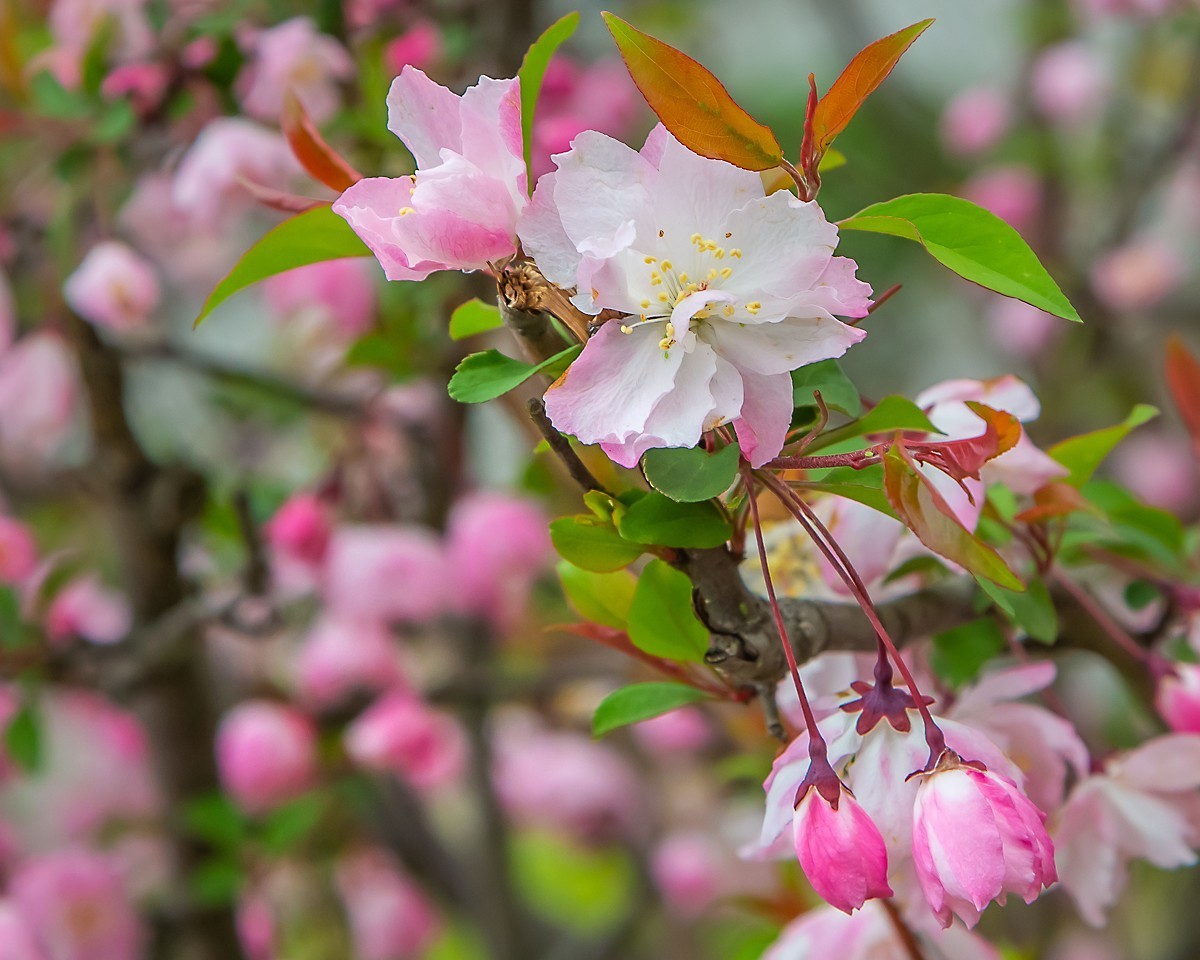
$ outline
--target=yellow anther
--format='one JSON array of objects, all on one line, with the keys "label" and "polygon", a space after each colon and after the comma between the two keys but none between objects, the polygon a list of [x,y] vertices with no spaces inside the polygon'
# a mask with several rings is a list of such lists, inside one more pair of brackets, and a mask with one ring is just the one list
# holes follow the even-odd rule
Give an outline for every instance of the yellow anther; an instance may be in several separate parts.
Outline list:
[{"label": "yellow anther", "polygon": [[746,311],[752,315],[756,315],[760,311],[762,304],[758,301],[751,301],[745,305]]},{"label": "yellow anther", "polygon": [[678,279],[680,283],[687,283],[688,279],[688,275],[685,271],[678,274]]},{"label": "yellow anther", "polygon": [[731,317],[735,314],[735,309],[733,305],[726,305],[724,309],[724,313],[726,317]]},{"label": "yellow anther", "polygon": [[665,351],[669,349],[672,344],[672,340],[668,337],[664,337],[659,343],[659,347]]},{"label": "yellow anther", "polygon": [[698,244],[702,242],[702,238],[701,234],[697,232],[691,235],[690,242],[693,244]]},{"label": "yellow anther", "polygon": [[644,263],[649,264],[654,264],[657,260],[657,258],[653,256],[644,256]]},{"label": "yellow anther", "polygon": [[729,257],[741,259],[742,255],[742,252],[740,248],[734,248],[729,251]]},{"label": "yellow anther", "polygon": [[661,263],[661,267],[664,271],[674,269],[671,261],[664,259]]},{"label": "yellow anther", "polygon": [[643,299],[640,303],[641,309],[645,309],[649,308],[651,303],[649,299]]},{"label": "yellow anther", "polygon": [[727,279],[731,276],[732,272],[731,268],[726,267],[721,269],[720,273],[721,279]]},{"label": "yellow anther", "polygon": [[620,327],[621,332],[627,335],[632,333],[632,329],[629,325],[622,324]]},{"label": "yellow anther", "polygon": [[713,268],[708,271],[706,279],[711,280],[716,279],[719,275],[717,268]]},{"label": "yellow anther", "polygon": [[665,334],[669,337],[673,337],[675,332],[675,328],[673,324],[669,320],[665,325]]},{"label": "yellow anther", "polygon": [[668,302],[669,298],[666,293],[659,293],[657,297],[659,301],[664,303]]},{"label": "yellow anther", "polygon": [[412,207],[407,206],[400,209],[399,214],[401,216],[405,216],[414,213],[415,209]]},{"label": "yellow anther", "polygon": [[654,286],[658,286],[662,284],[662,278],[656,274],[651,274],[650,285]]},{"label": "yellow anther", "polygon": [[713,254],[716,259],[722,259],[726,256],[726,251],[722,248],[719,247],[714,250]]}]

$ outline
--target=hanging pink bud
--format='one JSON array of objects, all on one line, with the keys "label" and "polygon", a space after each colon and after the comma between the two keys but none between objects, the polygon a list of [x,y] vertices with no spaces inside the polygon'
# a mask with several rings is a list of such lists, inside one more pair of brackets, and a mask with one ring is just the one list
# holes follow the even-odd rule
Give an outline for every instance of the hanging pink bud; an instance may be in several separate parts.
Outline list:
[{"label": "hanging pink bud", "polygon": [[1159,682],[1156,695],[1156,705],[1160,714],[1174,732],[1191,734],[1200,733],[1200,665],[1179,663],[1175,667],[1175,674],[1163,677]]},{"label": "hanging pink bud", "polygon": [[348,855],[339,861],[335,869],[335,879],[339,894],[345,904],[355,956],[361,960],[413,960],[424,955],[440,932],[440,921],[432,905],[416,885],[384,851],[368,849]]},{"label": "hanging pink bud", "polygon": [[147,261],[124,243],[117,241],[104,241],[93,246],[78,267],[67,279],[63,289],[64,297],[73,310],[89,322],[102,327],[123,331],[143,326],[159,303],[160,293],[158,282],[153,269]]},{"label": "hanging pink bud", "polygon": [[946,108],[941,118],[941,137],[948,151],[961,156],[971,156],[988,150],[1003,138],[1011,126],[1012,112],[1009,100],[1002,92],[990,87],[982,87],[965,91],[953,99]]},{"label": "hanging pink bud", "polygon": [[346,749],[351,758],[365,768],[393,772],[420,789],[434,789],[455,779],[463,769],[466,753],[466,743],[461,730],[449,716],[431,709],[413,694],[391,693],[380,698],[351,724],[345,735]]},{"label": "hanging pink bud", "polygon": [[218,767],[223,784],[236,801],[248,811],[258,813],[267,811],[302,794],[311,786],[316,773],[316,730],[307,717],[291,707],[267,701],[250,701],[241,704],[224,717],[218,731],[216,744]]},{"label": "hanging pink bud", "polygon": [[329,511],[319,498],[311,494],[296,494],[283,503],[265,526],[263,531],[268,544],[276,551],[291,561],[307,566],[316,567],[323,562],[332,534],[332,524]]},{"label": "hanging pink bud", "polygon": [[1040,112],[1049,120],[1069,126],[1080,124],[1093,117],[1102,106],[1107,92],[1107,84],[1100,60],[1084,42],[1072,40],[1055,45],[1045,50],[1033,65],[1031,84],[1033,101]]},{"label": "hanging pink bud", "polygon": [[1014,891],[1028,903],[1037,898],[1043,888],[1057,881],[1053,846],[1044,825],[1045,815],[1010,781],[988,771],[964,764],[958,756],[947,750],[932,773],[924,775],[915,799],[913,826],[913,854],[919,882],[929,904],[944,928],[949,926],[955,913],[972,928],[988,903]]},{"label": "hanging pink bud", "polygon": [[390,42],[384,49],[384,63],[392,74],[399,74],[406,65],[424,71],[430,69],[443,57],[444,43],[440,28],[432,20],[421,20],[413,25],[404,33]]},{"label": "hanging pink bud", "polygon": [[879,897],[890,897],[893,893],[887,881],[887,854],[884,841],[877,826],[849,792],[842,787],[835,803],[830,803],[816,787],[807,790],[794,814],[793,825],[796,854],[803,870],[814,890],[831,905],[848,914],[861,907],[868,900]]}]

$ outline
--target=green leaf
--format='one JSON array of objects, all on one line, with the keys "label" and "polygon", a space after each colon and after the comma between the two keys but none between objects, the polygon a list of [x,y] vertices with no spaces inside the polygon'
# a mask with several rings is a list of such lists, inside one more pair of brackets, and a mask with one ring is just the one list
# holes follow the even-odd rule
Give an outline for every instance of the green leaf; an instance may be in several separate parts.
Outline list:
[{"label": "green leaf", "polygon": [[[612,930],[629,912],[638,882],[636,872],[627,852],[619,845],[584,845],[555,832],[520,832],[513,838],[512,873],[521,901],[560,929],[566,929],[590,942],[605,931]],[[580,956],[580,951],[571,951],[568,956]]]},{"label": "green leaf", "polygon": [[872,205],[838,224],[840,228],[893,235],[921,243],[934,258],[959,275],[988,289],[1026,302],[1056,316],[1077,322],[1082,319],[1021,236],[1002,219],[967,200],[942,194],[913,194]]},{"label": "green leaf", "polygon": [[892,432],[900,430],[937,434],[941,433],[914,402],[902,396],[894,395],[885,397],[863,416],[841,427],[821,434],[811,445],[811,450],[815,451],[862,436]]},{"label": "green leaf", "polygon": [[550,523],[550,536],[555,549],[563,559],[585,570],[596,572],[609,572],[619,570],[627,566],[643,553],[643,548],[621,537],[610,520],[606,521],[591,515],[583,515],[558,518]]},{"label": "green leaf", "polygon": [[1159,412],[1155,407],[1143,404],[1136,405],[1125,420],[1118,424],[1061,441],[1048,450],[1049,456],[1070,470],[1070,475],[1063,481],[1074,486],[1079,486],[1088,481],[1105,458],[1132,430],[1157,416]]},{"label": "green leaf", "polygon": [[620,727],[650,719],[683,706],[709,699],[708,695],[699,689],[683,684],[667,682],[650,682],[630,685],[610,693],[598,706],[593,717],[593,736],[600,737]]},{"label": "green leaf", "polygon": [[1047,588],[1041,580],[1030,580],[1025,591],[1017,592],[1003,588],[984,578],[977,578],[979,586],[1007,616],[1009,620],[1033,639],[1048,645],[1053,644],[1058,636],[1058,622],[1057,613]]},{"label": "green leaf", "polygon": [[289,218],[271,230],[246,252],[226,277],[217,285],[209,296],[194,324],[198,326],[216,307],[237,292],[268,277],[302,266],[324,261],[360,256],[370,256],[371,252],[343,219],[326,206],[321,206]]},{"label": "green leaf", "polygon": [[685,574],[658,558],[648,564],[639,578],[628,616],[628,633],[634,645],[649,654],[667,659],[702,662],[709,645],[709,633],[695,615],[692,598],[692,583]]},{"label": "green leaf", "polygon": [[999,627],[993,619],[985,617],[941,633],[934,635],[931,664],[935,672],[953,687],[958,688],[976,678],[985,664],[1005,648],[1005,640]]},{"label": "green leaf", "polygon": [[189,833],[216,848],[235,851],[247,836],[249,825],[244,815],[231,799],[221,793],[213,793],[196,798],[183,808],[183,823]]},{"label": "green leaf", "polygon": [[819,390],[826,405],[856,418],[861,414],[862,408],[858,390],[844,373],[836,360],[826,360],[804,366],[792,371],[793,391],[793,402],[795,406],[815,406],[814,391]]},{"label": "green leaf", "polygon": [[276,856],[282,856],[306,838],[316,827],[328,808],[326,798],[319,793],[310,793],[275,810],[270,814],[263,827],[262,840],[269,852]]},{"label": "green leaf", "polygon": [[721,513],[711,502],[691,503],[679,503],[658,492],[651,492],[634,503],[618,520],[618,529],[622,537],[638,543],[685,548],[708,548],[723,545],[732,534],[731,526]]},{"label": "green leaf", "polygon": [[567,598],[577,613],[586,620],[619,629],[625,629],[637,585],[637,579],[627,571],[602,573],[585,570],[563,560],[557,565],[556,569]]},{"label": "green leaf", "polygon": [[1134,580],[1126,588],[1123,595],[1126,605],[1135,610],[1142,610],[1154,602],[1162,598],[1162,592],[1152,583],[1145,580]]},{"label": "green leaf", "polygon": [[847,499],[863,504],[879,512],[898,519],[881,486],[873,486],[867,483],[817,481],[811,482],[805,481],[802,489],[822,492]]},{"label": "green leaf", "polygon": [[493,303],[485,303],[476,297],[458,306],[451,315],[449,326],[449,334],[452,340],[461,340],[503,326],[503,319],[499,308]]},{"label": "green leaf", "polygon": [[740,452],[737,444],[729,444],[714,453],[709,453],[702,448],[683,449],[679,448],[659,448],[648,450],[643,459],[643,466],[647,480],[655,489],[677,502],[699,502],[719,496],[730,487],[737,475]]},{"label": "green leaf", "polygon": [[520,91],[524,156],[530,194],[534,188],[534,177],[532,171],[532,131],[536,107],[545,73],[553,54],[576,30],[580,17],[579,12],[571,12],[558,20],[544,31],[528,49],[518,72]]},{"label": "green leaf", "polygon": [[44,747],[41,715],[35,702],[26,699],[9,722],[5,730],[3,740],[6,753],[25,773],[35,773],[42,764]]},{"label": "green leaf", "polygon": [[449,383],[449,396],[462,403],[478,403],[492,400],[515,388],[535,374],[552,369],[558,365],[568,363],[578,355],[583,347],[575,345],[536,365],[531,364],[508,357],[493,349],[469,355],[459,363]]},{"label": "green leaf", "polygon": [[199,865],[188,878],[188,885],[191,895],[199,904],[212,907],[231,903],[236,897],[242,886],[243,876],[240,866],[235,862],[222,858],[212,858]]}]

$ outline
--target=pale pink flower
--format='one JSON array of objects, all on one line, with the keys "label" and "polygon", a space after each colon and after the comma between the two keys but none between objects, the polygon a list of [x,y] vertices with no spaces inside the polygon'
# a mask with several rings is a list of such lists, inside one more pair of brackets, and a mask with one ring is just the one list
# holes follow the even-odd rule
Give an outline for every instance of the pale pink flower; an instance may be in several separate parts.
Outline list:
[{"label": "pale pink flower", "polygon": [[242,184],[243,179],[277,189],[286,189],[289,183],[301,170],[282,135],[243,118],[219,117],[208,124],[180,160],[173,183],[173,201],[180,212],[196,227],[211,228],[219,224],[225,213],[251,205],[253,200]]},{"label": "pale pink flower", "polygon": [[1077,784],[1056,819],[1053,832],[1058,870],[1063,885],[1086,921],[1097,928],[1104,925],[1106,912],[1117,900],[1127,878],[1127,864],[1133,859],[1143,859],[1165,870],[1196,864],[1200,836],[1193,821],[1195,791],[1200,787],[1200,737],[1181,733],[1154,738],[1136,749],[1107,760],[1102,771]]},{"label": "pale pink flower", "polygon": [[144,114],[153,110],[161,103],[170,83],[170,72],[164,64],[155,62],[136,62],[119,65],[109,72],[101,84],[101,93],[106,99],[114,100],[128,97],[137,111]]},{"label": "pale pink flower", "polygon": [[441,925],[432,905],[414,882],[405,875],[398,864],[385,851],[368,849],[343,857],[336,867],[336,884],[347,913],[355,957],[359,960],[413,960],[424,955],[439,935]]},{"label": "pale pink flower", "polygon": [[922,777],[913,812],[913,851],[918,880],[932,910],[944,926],[949,926],[954,913],[972,928],[988,903],[1013,891],[1029,903],[1057,879],[1053,846],[1044,826],[1045,815],[1010,780],[989,771],[982,771],[955,761]]},{"label": "pale pink flower", "polygon": [[546,392],[547,413],[558,428],[585,443],[598,443],[613,460],[631,468],[648,448],[695,446],[704,431],[732,422],[744,455],[757,467],[773,458],[781,449],[793,410],[790,370],[839,355],[866,335],[833,316],[865,317],[870,287],[854,278],[854,261],[832,255],[839,235],[815,203],[802,203],[785,190],[766,196],[760,175],[693,154],[658,126],[640,153],[604,135],[588,131],[576,137],[572,150],[555,158],[558,169],[542,178],[519,231],[523,244],[547,278],[565,289],[578,288],[572,301],[587,314],[608,309],[629,317],[603,323],[567,372]]},{"label": "pale pink flower", "polygon": [[1093,118],[1103,104],[1107,91],[1107,82],[1101,62],[1084,41],[1070,40],[1051,46],[1041,53],[1032,68],[1031,89],[1034,104],[1047,119],[1068,126],[1074,126]]},{"label": "pale pink flower", "polygon": [[651,875],[665,904],[676,912],[686,917],[699,917],[721,895],[727,868],[720,849],[705,832],[680,832],[668,836],[654,851],[650,865]]},{"label": "pale pink flower", "polygon": [[963,156],[969,156],[981,153],[996,145],[1007,134],[1012,122],[1012,112],[1009,97],[992,87],[981,87],[967,90],[957,95],[946,107],[941,117],[941,136],[944,144],[950,152]]},{"label": "pale pink flower", "polygon": [[511,624],[524,609],[533,582],[546,567],[553,554],[544,510],[531,501],[499,493],[479,492],[460,499],[450,512],[446,540],[447,562],[450,568],[456,605],[460,611],[484,618],[500,626]]},{"label": "pale pink flower", "polygon": [[116,58],[123,61],[139,59],[152,52],[155,40],[153,32],[145,13],[146,0],[54,0],[48,16],[48,23],[56,46],[63,54],[81,63],[98,32],[108,25],[113,31],[109,49]]},{"label": "pale pink flower", "polygon": [[853,797],[842,788],[835,808],[815,787],[808,789],[795,810],[793,826],[796,855],[807,879],[819,896],[841,911],[851,913],[872,898],[893,896],[887,878],[887,851],[879,829]]},{"label": "pale pink flower", "polygon": [[1110,466],[1116,479],[1147,504],[1183,515],[1196,504],[1200,487],[1200,469],[1196,458],[1185,439],[1159,431],[1142,429],[1125,438],[1110,455]]},{"label": "pale pink flower", "polygon": [[236,923],[239,940],[248,960],[275,960],[275,922],[270,900],[260,890],[250,889],[239,897],[236,912]]},{"label": "pale pink flower", "polygon": [[216,744],[218,767],[224,787],[241,806],[251,813],[264,813],[303,794],[313,785],[317,773],[316,728],[305,715],[287,705],[266,701],[246,701],[225,715],[218,730]]},{"label": "pale pink flower", "polygon": [[517,218],[527,204],[527,178],[523,158],[519,81],[483,78],[460,97],[410,65],[393,81],[388,97],[389,129],[406,144],[416,160],[417,172],[413,177],[362,179],[344,192],[332,206],[375,253],[389,280],[419,280],[438,270],[479,270],[514,253]]},{"label": "pale pink flower", "polygon": [[1091,270],[1091,284],[1098,298],[1110,309],[1121,312],[1135,312],[1152,308],[1174,293],[1186,276],[1186,268],[1178,253],[1168,244],[1149,238],[1142,238],[1110,251],[1096,261]]},{"label": "pale pink flower", "polygon": [[990,338],[994,344],[1011,355],[1029,361],[1034,361],[1053,344],[1066,327],[1060,319],[1020,300],[1006,297],[997,297],[989,308],[986,315]]},{"label": "pale pink flower", "polygon": [[71,580],[54,596],[46,615],[45,627],[48,639],[54,644],[62,644],[75,636],[96,644],[112,644],[124,638],[131,631],[132,615],[128,601],[122,593],[105,588],[96,575],[84,575]]},{"label": "pale pink flower", "polygon": [[266,279],[263,284],[263,291],[269,306],[282,320],[295,321],[305,314],[316,313],[344,339],[353,339],[369,331],[375,319],[377,300],[375,281],[377,272],[368,258],[340,258],[293,269]]},{"label": "pale pink flower", "polygon": [[0,900],[0,960],[47,960],[46,955],[36,941],[31,927],[22,914],[19,907],[9,900]]},{"label": "pale pink flower", "polygon": [[400,684],[403,680],[393,637],[386,625],[377,620],[356,620],[326,615],[315,624],[305,638],[296,657],[296,685],[299,696],[305,704],[317,709],[336,706],[354,693],[373,692]]},{"label": "pale pink flower", "polygon": [[682,707],[631,726],[632,732],[644,749],[652,753],[664,754],[695,751],[703,748],[713,741],[714,731],[702,711],[695,707]]},{"label": "pale pink flower", "polygon": [[51,331],[40,331],[23,337],[0,356],[0,455],[21,466],[42,465],[51,459],[75,427],[79,396],[79,380],[74,358],[60,337]]},{"label": "pale pink flower", "polygon": [[1188,734],[1200,734],[1200,666],[1187,663],[1175,663],[1174,667],[1175,673],[1159,680],[1156,693],[1155,703],[1160,714],[1174,732]]},{"label": "pale pink flower", "polygon": [[17,871],[11,882],[11,897],[49,960],[140,960],[145,939],[141,923],[129,899],[119,874],[108,859],[99,854],[82,850],[64,849],[25,862]]},{"label": "pale pink flower", "polygon": [[287,92],[294,92],[315,122],[320,123],[330,118],[340,106],[339,82],[348,80],[353,75],[354,65],[350,55],[337,40],[320,32],[311,18],[299,16],[257,33],[252,58],[239,77],[237,83],[243,109],[249,115],[260,120],[274,122],[280,117]]},{"label": "pale pink flower", "polygon": [[466,741],[460,728],[450,716],[432,709],[413,694],[392,691],[380,697],[347,728],[344,737],[347,754],[359,765],[370,770],[392,772],[421,790],[437,789],[455,780],[462,772],[466,757]]},{"label": "pale pink flower", "polygon": [[1034,223],[1042,202],[1042,188],[1036,173],[1027,167],[1018,165],[987,167],[964,182],[960,192],[963,197],[988,210],[1021,232],[1026,232]]},{"label": "pale pink flower", "polygon": [[68,305],[82,317],[95,325],[117,330],[127,330],[143,326],[159,303],[160,295],[159,285],[152,266],[136,252],[120,241],[110,240],[94,245],[80,264],[64,283],[63,293]]},{"label": "pale pink flower", "polygon": [[401,35],[390,41],[384,49],[384,64],[392,74],[400,74],[405,66],[411,66],[419,70],[426,71],[436,64],[442,57],[444,52],[444,44],[441,29],[433,20],[423,19],[413,24]]},{"label": "pale pink flower", "polygon": [[433,619],[445,610],[449,591],[455,587],[443,548],[431,531],[415,526],[359,525],[341,527],[334,534],[329,547],[323,590],[323,595],[331,611],[345,618],[423,623]]},{"label": "pale pink flower", "polygon": [[24,523],[10,517],[0,515],[0,582],[14,584],[24,580],[34,573],[38,560],[38,551],[32,532]]}]

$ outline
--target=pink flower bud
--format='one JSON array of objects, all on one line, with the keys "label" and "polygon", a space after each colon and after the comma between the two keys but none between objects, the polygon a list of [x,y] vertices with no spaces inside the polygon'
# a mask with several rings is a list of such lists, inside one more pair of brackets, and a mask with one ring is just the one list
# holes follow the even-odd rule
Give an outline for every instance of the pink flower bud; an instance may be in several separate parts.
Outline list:
[{"label": "pink flower bud", "polygon": [[359,960],[413,960],[424,955],[438,935],[441,924],[428,899],[385,852],[374,850],[366,850],[341,859],[336,868],[336,884],[347,911],[355,958]]},{"label": "pink flower bud", "polygon": [[381,526],[344,526],[335,533],[330,545],[324,589],[326,603],[341,616],[360,619],[419,623],[431,620],[444,610],[448,591],[462,583],[461,572],[449,577],[442,547],[432,533],[422,527]]},{"label": "pink flower bud", "polygon": [[138,112],[145,114],[150,112],[160,104],[170,81],[170,73],[163,64],[151,62],[140,62],[118,65],[105,78],[101,86],[101,93],[106,98],[112,100],[128,97]]},{"label": "pink flower bud", "polygon": [[1177,663],[1175,667],[1176,675],[1167,675],[1159,681],[1156,696],[1156,709],[1174,732],[1191,734],[1200,733],[1200,665]]},{"label": "pink flower bud", "polygon": [[75,423],[79,393],[78,376],[73,357],[59,336],[49,331],[40,331],[23,337],[0,357],[0,452],[7,459],[25,468],[44,465],[65,441]]},{"label": "pink flower bud", "polygon": [[987,151],[1003,138],[1011,126],[1011,107],[1007,97],[993,88],[985,87],[965,91],[953,99],[943,113],[941,121],[941,137],[947,149],[957,155],[970,156]]},{"label": "pink flower bud", "polygon": [[384,50],[384,63],[392,74],[399,74],[406,65],[425,71],[436,65],[443,55],[443,40],[441,32],[437,24],[429,20],[421,20],[409,28],[405,33],[391,41]]},{"label": "pink flower bud", "polygon": [[310,494],[296,494],[284,502],[264,527],[263,532],[268,545],[289,560],[313,568],[319,567],[324,560],[332,534],[332,524],[329,509],[318,497]]},{"label": "pink flower bud", "polygon": [[0,582],[12,584],[24,580],[34,572],[38,560],[36,544],[32,534],[26,525],[12,518],[0,515]]},{"label": "pink flower bud", "polygon": [[916,796],[913,818],[913,855],[921,890],[944,928],[949,926],[954,913],[972,928],[988,903],[1013,891],[1029,903],[1057,879],[1053,847],[1044,825],[1045,815],[1010,781],[992,773],[964,765],[956,756],[944,756],[932,773],[924,775]]},{"label": "pink flower bud", "polygon": [[961,192],[965,198],[983,207],[1007,222],[1019,231],[1024,232],[1031,226],[1041,202],[1041,188],[1035,173],[1026,167],[1014,165],[988,168],[976,174],[963,184]]},{"label": "pink flower bud", "polygon": [[679,833],[669,837],[655,850],[651,864],[651,872],[656,885],[666,904],[681,915],[688,917],[700,916],[721,893],[724,869],[719,851],[708,837],[701,833]]},{"label": "pink flower bud", "polygon": [[238,937],[248,960],[275,960],[275,923],[269,899],[260,891],[253,889],[242,895],[237,905],[236,918]]},{"label": "pink flower bud", "polygon": [[345,732],[346,751],[355,762],[368,769],[395,773],[419,789],[436,789],[460,776],[465,761],[466,744],[461,730],[449,716],[431,709],[413,694],[391,693],[383,696],[357,718]]},{"label": "pink flower bud", "polygon": [[297,657],[295,678],[298,693],[305,704],[315,709],[335,706],[352,694],[365,691],[372,692],[400,684],[403,679],[397,657],[396,645],[388,628],[377,620],[356,620],[337,617],[326,617],[316,623],[304,640]]},{"label": "pink flower bud", "polygon": [[31,928],[21,914],[18,907],[9,901],[0,901],[0,960],[45,960],[45,955],[36,942]]},{"label": "pink flower bud", "polygon": [[100,645],[114,643],[124,638],[131,628],[132,616],[128,602],[122,594],[106,589],[95,576],[89,575],[74,579],[56,594],[47,612],[45,625],[48,638],[53,644],[61,644],[75,636]]},{"label": "pink flower bud", "polygon": [[1043,115],[1052,121],[1066,125],[1077,125],[1093,117],[1102,105],[1106,92],[1106,82],[1100,62],[1083,41],[1069,41],[1047,48],[1034,63],[1032,77],[1032,94],[1035,105]]},{"label": "pink flower bud", "polygon": [[1093,289],[1102,302],[1111,309],[1122,312],[1146,310],[1158,304],[1176,290],[1186,274],[1186,268],[1175,250],[1163,243],[1149,239],[1135,241],[1111,251],[1096,261],[1091,272],[1091,281]]},{"label": "pink flower bud", "polygon": [[26,861],[12,879],[11,894],[18,911],[42,946],[45,956],[51,960],[136,960],[142,956],[143,931],[118,872],[107,858],[92,852],[67,849]]},{"label": "pink flower bud", "polygon": [[846,913],[852,913],[870,899],[893,895],[887,879],[887,853],[880,830],[848,791],[842,789],[835,809],[815,787],[809,787],[796,810],[793,819],[795,848],[801,867],[814,890],[831,905]]},{"label": "pink flower bud", "polygon": [[144,326],[159,302],[160,293],[156,276],[150,264],[125,244],[118,241],[105,241],[93,246],[80,265],[66,280],[63,290],[66,301],[81,317],[98,326],[124,331]]},{"label": "pink flower bud", "polygon": [[218,730],[216,747],[219,772],[225,788],[243,808],[254,813],[265,812],[304,793],[312,785],[316,772],[316,730],[309,719],[291,707],[267,701],[248,701],[237,706],[224,717]]}]

